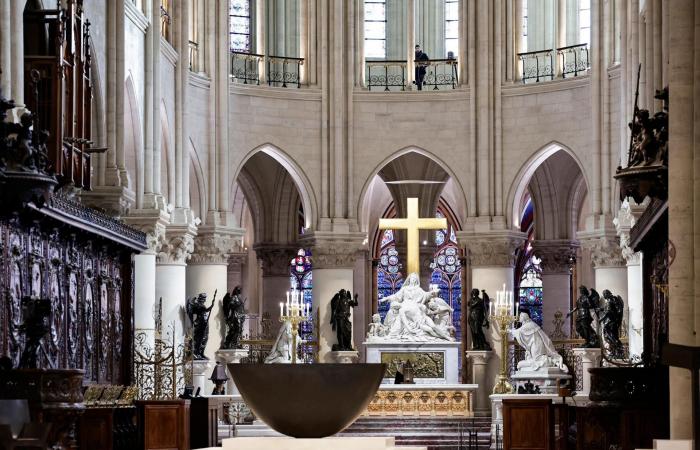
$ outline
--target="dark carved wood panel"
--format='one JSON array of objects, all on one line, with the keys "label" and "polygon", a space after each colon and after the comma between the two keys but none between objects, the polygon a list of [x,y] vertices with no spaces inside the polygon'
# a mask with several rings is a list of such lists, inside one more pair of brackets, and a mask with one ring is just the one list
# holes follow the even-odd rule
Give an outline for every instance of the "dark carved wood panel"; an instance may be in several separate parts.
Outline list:
[{"label": "dark carved wood panel", "polygon": [[503,438],[504,450],[553,450],[553,432],[554,428],[553,417],[553,409],[550,399],[503,399]]},{"label": "dark carved wood panel", "polygon": [[141,435],[140,438],[141,448],[145,450],[186,450],[190,448],[190,400],[169,400],[167,401],[137,401],[138,417],[138,428]]},{"label": "dark carved wood panel", "polygon": [[74,368],[85,369],[85,383],[130,384],[132,310],[132,282],[131,249],[98,236],[41,216],[35,213],[25,212],[22,216],[13,215],[0,218],[0,318],[1,330],[0,353],[9,357],[17,367],[24,344],[20,328],[23,322],[21,300],[23,296],[40,296],[51,300],[51,331],[42,341],[39,358],[40,368]]}]

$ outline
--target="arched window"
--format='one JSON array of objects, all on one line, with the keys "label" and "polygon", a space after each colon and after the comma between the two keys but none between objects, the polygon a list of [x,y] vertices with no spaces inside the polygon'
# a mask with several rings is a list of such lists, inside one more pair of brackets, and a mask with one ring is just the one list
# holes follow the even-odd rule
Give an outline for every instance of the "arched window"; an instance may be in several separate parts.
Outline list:
[{"label": "arched window", "polygon": [[386,58],[386,28],[387,24],[386,15],[386,0],[366,0],[364,6],[365,17],[364,18],[364,50],[366,58],[382,59]]},{"label": "arched window", "polygon": [[540,326],[543,324],[542,312],[543,304],[543,288],[541,274],[540,260],[534,255],[533,250],[532,242],[534,238],[535,225],[534,220],[535,215],[533,202],[528,194],[524,204],[520,222],[521,224],[521,231],[527,234],[528,238],[519,253],[517,265],[516,278],[518,282],[518,300],[520,305],[520,309],[529,311],[530,318]]},{"label": "arched window", "polygon": [[[435,244],[436,248],[433,263],[430,265],[433,270],[431,276],[431,284],[437,285],[440,297],[453,308],[452,319],[452,323],[455,329],[456,339],[461,341],[461,293],[462,295],[460,253],[453,225],[448,221],[448,228],[445,230],[439,230],[435,231]],[[436,215],[437,218],[442,218],[446,215],[439,209]]]},{"label": "arched window", "polygon": [[[308,305],[309,309],[313,312],[313,300],[312,291],[313,285],[311,255],[310,251],[303,249],[299,249],[296,256],[291,260],[290,267],[290,285],[292,289],[302,292],[302,296],[304,305]],[[313,317],[307,321],[300,324],[299,337],[305,341],[313,341],[314,335],[314,328]],[[305,362],[313,362],[313,358],[315,353],[313,346],[309,344],[301,344],[301,356]]]},{"label": "arched window", "polygon": [[[404,279],[401,271],[402,267],[396,245],[393,230],[384,230],[382,236],[380,248],[379,261],[377,269],[377,298],[380,299],[393,294],[399,290],[403,283]],[[378,312],[383,320],[390,306],[388,303],[378,303]]]}]

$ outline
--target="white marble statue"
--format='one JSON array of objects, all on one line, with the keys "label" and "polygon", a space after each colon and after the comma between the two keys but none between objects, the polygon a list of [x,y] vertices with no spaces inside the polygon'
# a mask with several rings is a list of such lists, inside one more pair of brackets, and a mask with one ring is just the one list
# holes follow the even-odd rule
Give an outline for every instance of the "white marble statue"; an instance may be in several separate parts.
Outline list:
[{"label": "white marble statue", "polygon": [[519,316],[519,320],[523,326],[511,331],[517,343],[525,349],[525,359],[519,362],[517,366],[519,371],[535,372],[552,368],[558,369],[568,374],[568,367],[564,364],[562,356],[556,350],[551,340],[545,333],[529,316],[526,312],[521,312]]},{"label": "white marble statue", "polygon": [[378,338],[383,338],[386,333],[386,327],[382,324],[380,315],[377,313],[372,316],[372,321],[369,325],[369,329],[367,335],[367,340],[372,341]]},{"label": "white marble statue", "polygon": [[[270,363],[292,363],[292,339],[291,322],[286,322],[281,326],[277,337],[269,355],[266,358],[264,362],[267,364]],[[299,343],[299,339],[297,339],[297,344]]]},{"label": "white marble statue", "polygon": [[[449,314],[451,309],[446,303],[437,297],[436,293],[423,291],[419,283],[419,276],[415,273],[411,273],[407,278],[399,291],[378,301],[383,302],[390,302],[390,308],[384,320],[384,336],[372,335],[372,341],[406,341],[415,342],[438,341],[455,341],[450,332]],[[448,320],[443,318],[447,312]],[[376,328],[376,323],[370,324]]]}]

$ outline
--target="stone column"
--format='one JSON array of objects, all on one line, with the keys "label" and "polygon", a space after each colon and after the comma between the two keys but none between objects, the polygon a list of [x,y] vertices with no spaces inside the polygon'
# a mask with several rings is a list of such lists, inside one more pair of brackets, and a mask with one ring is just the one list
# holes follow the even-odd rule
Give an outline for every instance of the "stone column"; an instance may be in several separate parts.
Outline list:
[{"label": "stone column", "polygon": [[216,300],[209,319],[209,334],[207,344],[205,348],[205,356],[213,362],[216,351],[220,348],[226,329],[223,314],[221,301],[230,288],[227,284],[227,275],[228,257],[233,250],[240,247],[242,232],[238,229],[229,229],[214,227],[203,227],[198,230],[198,234],[194,241],[194,250],[186,269],[186,292],[187,298],[191,298],[203,292],[207,294],[207,300],[211,302],[216,292]]},{"label": "stone column", "polygon": [[170,324],[174,324],[175,337],[176,343],[183,343],[185,325],[187,321],[184,311],[186,296],[186,262],[189,258],[194,248],[194,239],[196,232],[195,226],[181,225],[170,225],[166,230],[164,244],[157,256],[156,277],[156,299],[163,299],[163,314],[162,321],[165,335]]},{"label": "stone column", "polygon": [[[515,254],[516,249],[521,247],[526,238],[525,233],[510,231],[484,233],[462,232],[457,233],[459,243],[466,249],[471,265],[471,285],[467,288],[485,290],[489,296],[495,299],[497,291],[503,290],[503,285],[508,290],[514,289],[514,276]],[[501,352],[500,336],[495,326],[489,328],[490,343],[496,357],[489,360],[486,367],[486,383],[481,387],[491,394],[494,384],[494,380],[499,371],[500,366]]]},{"label": "stone column", "polygon": [[650,203],[648,198],[641,204],[637,204],[631,199],[626,199],[621,206],[618,216],[614,220],[620,243],[622,254],[626,261],[627,273],[627,298],[624,299],[628,325],[627,335],[630,355],[641,355],[643,348],[643,273],[641,264],[642,258],[642,252],[636,252],[629,247],[630,231],[637,219]]},{"label": "stone column", "polygon": [[616,237],[606,233],[605,235],[582,241],[582,245],[590,250],[594,269],[595,289],[602,295],[603,290],[608,289],[614,294],[622,296],[623,299],[627,299],[627,271],[624,259],[622,255],[622,250],[618,244]]},{"label": "stone column", "polygon": [[9,28],[4,28],[7,38],[11,38],[11,60],[12,58],[11,70],[10,81],[12,85],[12,92],[6,92],[7,97],[14,100],[17,107],[24,107],[24,45],[23,12],[26,4],[26,0],[16,0],[16,1],[7,2],[11,4],[11,17],[12,31],[8,32]]},{"label": "stone column", "polygon": [[279,302],[286,300],[286,292],[290,290],[290,263],[292,259],[296,254],[296,247],[270,244],[262,244],[253,246],[258,259],[262,265],[262,275],[263,279],[261,296],[262,304],[260,309],[261,313],[268,312],[273,322],[273,329],[276,330],[279,324]]},{"label": "stone column", "polygon": [[[543,291],[543,327],[549,335],[553,331],[551,325],[553,322],[555,313],[559,311],[566,313],[570,310],[571,302],[571,267],[575,262],[577,250],[579,246],[577,242],[566,240],[551,240],[547,241],[535,241],[534,246],[536,256],[541,259]],[[563,328],[565,333],[570,336],[569,322],[566,321]]]},{"label": "stone column", "polygon": [[11,28],[12,24],[11,9],[11,3],[8,1],[3,1],[0,5],[0,29],[5,30],[3,33],[0,33],[0,69],[2,69],[2,74],[0,74],[0,90],[6,98],[12,98],[11,85],[11,77],[12,49],[12,35]]},{"label": "stone column", "polygon": [[491,405],[489,395],[491,391],[486,388],[493,382],[487,376],[488,362],[494,351],[480,351],[472,350],[465,352],[467,360],[471,363],[471,375],[472,373],[471,383],[479,385],[479,389],[476,390],[474,412],[477,417],[490,415]]}]

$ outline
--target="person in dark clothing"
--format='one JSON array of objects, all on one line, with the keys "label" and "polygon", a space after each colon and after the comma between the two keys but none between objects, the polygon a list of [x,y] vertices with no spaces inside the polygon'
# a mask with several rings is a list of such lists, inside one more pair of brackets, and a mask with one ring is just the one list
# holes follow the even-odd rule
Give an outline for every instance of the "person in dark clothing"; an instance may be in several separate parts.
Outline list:
[{"label": "person in dark clothing", "polygon": [[429,63],[429,58],[427,54],[422,51],[420,45],[415,45],[415,81],[418,90],[422,90],[426,73],[426,68]]}]

